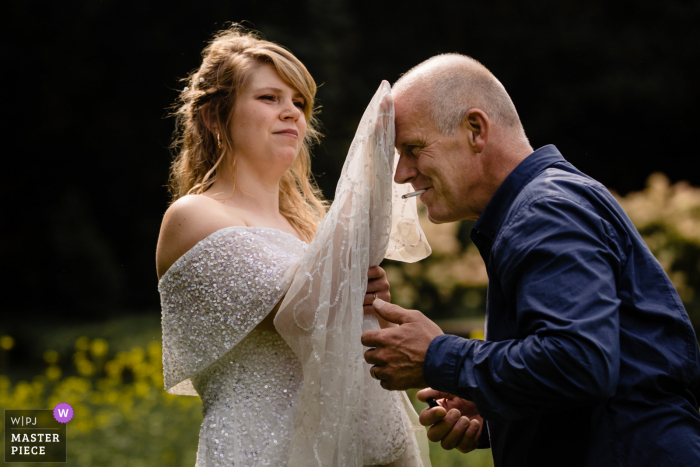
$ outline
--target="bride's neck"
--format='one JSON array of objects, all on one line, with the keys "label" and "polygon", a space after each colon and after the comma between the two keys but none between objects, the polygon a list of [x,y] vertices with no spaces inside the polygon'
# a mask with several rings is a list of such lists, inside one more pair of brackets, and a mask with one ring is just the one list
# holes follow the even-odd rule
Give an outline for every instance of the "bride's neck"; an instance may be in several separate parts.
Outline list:
[{"label": "bride's neck", "polygon": [[208,191],[211,197],[238,205],[262,217],[279,217],[279,189],[280,178],[258,173],[244,166],[240,166],[235,168],[235,176],[228,167],[218,173],[217,180]]}]

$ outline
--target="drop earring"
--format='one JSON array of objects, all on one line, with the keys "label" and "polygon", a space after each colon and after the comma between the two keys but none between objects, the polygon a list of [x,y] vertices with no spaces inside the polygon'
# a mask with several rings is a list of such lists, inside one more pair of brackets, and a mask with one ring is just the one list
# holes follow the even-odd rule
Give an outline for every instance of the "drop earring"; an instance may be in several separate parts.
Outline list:
[{"label": "drop earring", "polygon": [[223,148],[220,137],[220,133],[217,133],[217,138],[218,148]]}]

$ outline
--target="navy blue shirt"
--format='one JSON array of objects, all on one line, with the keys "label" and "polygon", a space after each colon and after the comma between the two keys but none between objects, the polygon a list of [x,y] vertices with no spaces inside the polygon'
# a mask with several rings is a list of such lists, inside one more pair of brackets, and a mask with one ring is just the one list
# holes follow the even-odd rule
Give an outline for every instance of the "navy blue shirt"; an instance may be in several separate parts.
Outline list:
[{"label": "navy blue shirt", "polygon": [[673,285],[619,204],[604,186],[572,167],[552,144],[539,149],[523,160],[501,185],[474,226],[471,236],[486,264],[489,279],[485,341],[442,335],[431,341],[424,365],[426,383],[431,387],[475,402],[486,423],[481,440],[491,444],[495,466],[700,466],[700,364],[697,340],[686,312]]}]

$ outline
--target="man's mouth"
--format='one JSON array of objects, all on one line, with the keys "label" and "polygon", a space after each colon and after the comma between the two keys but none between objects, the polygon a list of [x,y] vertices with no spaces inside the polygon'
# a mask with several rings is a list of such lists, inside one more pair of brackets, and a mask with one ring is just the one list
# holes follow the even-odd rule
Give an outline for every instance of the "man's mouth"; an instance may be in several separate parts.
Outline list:
[{"label": "man's mouth", "polygon": [[428,191],[425,189],[421,189],[423,190],[420,190],[409,193],[402,195],[402,198],[405,199],[421,195],[426,191]]}]

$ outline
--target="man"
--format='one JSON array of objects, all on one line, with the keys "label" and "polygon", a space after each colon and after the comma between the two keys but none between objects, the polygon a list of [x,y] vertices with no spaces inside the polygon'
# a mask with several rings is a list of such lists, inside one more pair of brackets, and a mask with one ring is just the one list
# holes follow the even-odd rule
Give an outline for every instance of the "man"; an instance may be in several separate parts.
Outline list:
[{"label": "man", "polygon": [[[365,358],[385,389],[395,390],[431,386],[419,393],[419,399],[439,398],[443,406],[425,409],[420,416],[432,441],[441,441],[443,448],[464,451],[491,446],[496,466],[700,466],[700,364],[697,340],[677,292],[618,203],[602,185],[577,170],[551,145],[532,151],[515,109],[503,86],[483,65],[468,57],[452,54],[434,57],[408,72],[395,84],[396,144],[400,157],[395,182],[412,184],[415,190],[427,190],[420,196],[433,223],[477,219],[471,236],[486,264],[489,277],[485,342],[446,335],[421,313],[376,300],[373,306],[381,317],[400,326],[364,332]],[[603,130],[590,121],[592,135]]]}]

